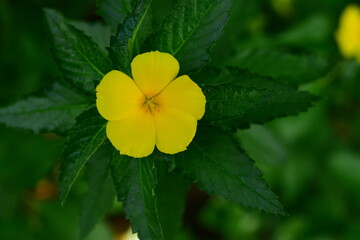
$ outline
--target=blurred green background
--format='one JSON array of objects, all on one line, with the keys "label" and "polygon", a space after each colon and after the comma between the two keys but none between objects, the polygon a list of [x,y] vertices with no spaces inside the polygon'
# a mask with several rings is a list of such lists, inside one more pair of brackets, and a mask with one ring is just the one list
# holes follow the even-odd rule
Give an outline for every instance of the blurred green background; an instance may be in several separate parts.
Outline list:
[{"label": "blurred green background", "polygon": [[[330,70],[314,81],[300,87],[321,96],[323,100],[307,112],[297,116],[280,119],[263,126],[254,125],[250,129],[237,131],[235,136],[255,161],[274,192],[278,194],[289,215],[285,217],[272,216],[235,205],[218,198],[209,197],[195,189],[190,192],[185,217],[183,239],[216,240],[258,239],[293,240],[297,239],[330,240],[360,240],[360,65],[352,60],[344,60],[340,55],[334,39],[339,17],[345,6],[352,1],[340,0],[234,0],[231,17],[223,37],[213,51],[213,64],[224,64],[224,58],[235,62],[238,51],[251,47],[262,48],[297,54],[314,54],[329,61]],[[10,129],[0,125],[0,240],[35,240],[45,239],[74,240],[79,239],[79,210],[85,188],[81,178],[74,188],[66,204],[62,207],[57,199],[57,169],[61,150],[62,138],[52,134],[36,135],[26,131]],[[50,54],[42,11],[43,7],[53,7],[61,10],[67,18],[94,22],[102,21],[96,14],[96,0],[0,0],[0,105],[4,106],[46,86],[59,74]],[[121,207],[116,204],[114,208],[86,239],[127,239],[121,234],[130,226],[122,217]],[[153,12],[155,26],[173,6],[175,0],[154,0]]]}]

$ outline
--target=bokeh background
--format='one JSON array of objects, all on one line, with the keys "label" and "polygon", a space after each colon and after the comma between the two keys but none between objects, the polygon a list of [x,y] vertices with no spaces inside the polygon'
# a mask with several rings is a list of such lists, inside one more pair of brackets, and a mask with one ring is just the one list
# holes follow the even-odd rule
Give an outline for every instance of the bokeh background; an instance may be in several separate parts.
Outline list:
[{"label": "bokeh background", "polygon": [[[300,88],[322,96],[322,100],[307,112],[297,116],[278,119],[264,126],[254,125],[250,128],[235,132],[239,142],[256,162],[274,192],[278,195],[290,216],[274,216],[243,208],[218,198],[210,197],[194,188],[189,193],[184,221],[183,240],[239,240],[271,239],[278,240],[360,240],[360,65],[353,60],[341,58],[334,36],[342,10],[353,0],[234,0],[231,17],[224,36],[213,51],[214,64],[222,64],[223,59],[229,59],[242,49],[249,47],[266,48],[294,54],[313,54],[326,60],[328,67],[322,76],[307,84],[303,84]],[[27,131],[10,129],[0,124],[0,240],[40,240],[44,239],[74,240],[79,239],[79,207],[86,188],[82,179],[78,181],[65,205],[61,206],[57,198],[57,169],[60,159],[62,138],[53,134],[35,135]],[[60,74],[52,60],[42,10],[46,6],[60,9],[68,19],[96,23],[102,20],[96,14],[96,0],[0,0],[0,105],[4,106],[46,86]],[[121,204],[114,201],[114,207],[89,236],[86,240],[137,239],[128,233],[130,224],[123,217]],[[154,0],[153,15],[155,24],[159,23],[164,15],[169,12],[175,0]]]}]

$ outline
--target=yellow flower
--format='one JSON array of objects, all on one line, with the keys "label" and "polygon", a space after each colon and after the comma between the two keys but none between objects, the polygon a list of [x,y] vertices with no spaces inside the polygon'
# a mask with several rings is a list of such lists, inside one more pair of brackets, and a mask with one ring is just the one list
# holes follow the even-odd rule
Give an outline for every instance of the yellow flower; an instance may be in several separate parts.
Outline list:
[{"label": "yellow flower", "polygon": [[347,6],[343,12],[340,18],[339,27],[338,31],[336,33],[336,39],[342,54],[345,58],[356,58],[360,64],[360,10],[358,6],[352,4]]},{"label": "yellow flower", "polygon": [[186,75],[175,78],[179,71],[179,63],[172,55],[156,51],[138,55],[132,60],[131,67],[133,79],[121,72],[114,70],[106,74],[96,89],[97,95],[97,107],[99,112],[108,122],[106,130],[107,136],[115,148],[122,154],[138,158],[145,157],[151,154],[156,146],[163,153],[174,154],[185,150],[192,140],[195,134],[198,120],[204,115],[206,102],[205,97],[200,88]]}]

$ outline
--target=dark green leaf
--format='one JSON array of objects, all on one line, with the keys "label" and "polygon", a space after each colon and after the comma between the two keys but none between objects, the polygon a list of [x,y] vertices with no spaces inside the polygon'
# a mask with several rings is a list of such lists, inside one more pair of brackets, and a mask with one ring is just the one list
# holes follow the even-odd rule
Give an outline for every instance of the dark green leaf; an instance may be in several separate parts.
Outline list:
[{"label": "dark green leaf", "polygon": [[89,99],[77,93],[72,89],[60,83],[54,83],[50,89],[46,90],[38,96],[31,96],[17,102],[4,108],[0,109],[0,121],[11,127],[17,127],[26,129],[30,129],[35,132],[44,132],[49,131],[64,132],[74,125],[76,117],[90,106]]},{"label": "dark green leaf", "polygon": [[229,74],[229,78],[233,79],[232,83],[225,84],[214,86],[204,86],[203,91],[207,100],[206,110],[204,120],[214,125],[226,128],[237,127],[244,128],[248,127],[250,123],[257,123],[261,124],[279,117],[294,115],[306,110],[319,98],[307,92],[299,91],[286,85],[274,82],[267,78],[261,77],[242,71],[235,69],[227,70]]},{"label": "dark green leaf", "polygon": [[157,198],[157,205],[160,222],[161,222],[164,234],[164,239],[169,240],[177,239],[180,229],[181,228],[187,193],[191,184],[190,182],[180,177],[174,172],[169,172],[167,166],[164,161],[156,161],[158,183],[156,187],[155,191]]},{"label": "dark green leaf", "polygon": [[97,14],[103,17],[104,21],[111,27],[115,30],[117,29],[118,24],[122,23],[125,18],[131,11],[133,7],[135,0],[97,0],[97,5],[98,9]]},{"label": "dark green leaf", "polygon": [[154,162],[160,159],[155,159],[154,154],[146,158],[137,159],[121,155],[115,151],[112,162],[112,174],[119,200],[123,202],[125,214],[132,224],[133,232],[138,232],[139,238],[145,240],[157,240],[164,239],[164,235],[162,227],[160,223],[157,201],[157,197],[155,194],[155,188],[157,184],[157,170]]},{"label": "dark green leaf", "polygon": [[103,149],[94,155],[90,160],[87,165],[86,170],[86,179],[88,187],[88,191],[85,196],[82,205],[80,216],[81,237],[83,238],[93,229],[100,218],[104,216],[109,209],[111,209],[115,194],[114,187],[110,175],[110,156],[112,145]]},{"label": "dark green leaf", "polygon": [[126,17],[123,24],[119,25],[116,34],[111,39],[111,47],[109,50],[109,54],[111,58],[113,63],[113,67],[122,71],[130,75],[130,64],[134,56],[140,53],[136,51],[137,42],[142,34],[141,28],[145,21],[146,16],[150,7],[152,0],[139,0],[134,9],[132,13]]},{"label": "dark green leaf", "polygon": [[190,75],[191,79],[195,81],[198,85],[203,86],[209,85],[213,86],[231,82],[235,81],[239,78],[238,73],[239,71],[235,68],[222,68],[222,69],[211,67],[207,67],[205,68],[204,68],[200,71]]},{"label": "dark green leaf", "polygon": [[106,140],[106,126],[107,122],[101,117],[96,108],[93,108],[83,113],[77,118],[77,122],[70,131],[68,136],[65,140],[65,146],[63,152],[63,158],[60,169],[60,197],[63,203],[64,202],[72,186],[84,165]]},{"label": "dark green leaf", "polygon": [[94,92],[94,82],[99,82],[105,74],[109,71],[110,64],[103,52],[91,39],[82,32],[66,22],[63,16],[54,10],[46,9],[45,12],[50,31],[50,36],[54,55],[59,68],[64,78],[79,89],[88,92]]},{"label": "dark green leaf", "polygon": [[100,22],[90,23],[82,21],[71,21],[70,23],[80,30],[84,32],[86,35],[90,36],[95,43],[99,46],[104,53],[106,53],[106,47],[107,49],[110,45],[111,30],[110,27],[109,27],[104,24]]},{"label": "dark green leaf", "polygon": [[312,55],[297,55],[274,49],[247,49],[242,51],[229,61],[229,65],[249,70],[250,72],[264,76],[270,77],[284,83],[292,85],[297,85],[311,81],[317,80],[319,78],[324,76],[329,71],[331,66],[329,62],[324,58]]},{"label": "dark green leaf", "polygon": [[154,49],[172,54],[180,62],[181,68],[181,72],[186,73],[198,68],[210,60],[210,51],[222,34],[223,28],[227,21],[231,4],[231,0],[180,0],[171,14],[165,18],[163,25],[155,40]]},{"label": "dark green leaf", "polygon": [[269,189],[262,177],[262,173],[254,166],[254,161],[249,158],[229,133],[210,128],[204,129],[199,128],[195,138],[188,150],[182,153],[175,155],[176,161],[176,168],[186,176],[195,181],[201,189],[205,190],[208,194],[216,194],[234,202],[270,213],[275,214],[285,214],[282,206],[278,201],[276,196]]}]

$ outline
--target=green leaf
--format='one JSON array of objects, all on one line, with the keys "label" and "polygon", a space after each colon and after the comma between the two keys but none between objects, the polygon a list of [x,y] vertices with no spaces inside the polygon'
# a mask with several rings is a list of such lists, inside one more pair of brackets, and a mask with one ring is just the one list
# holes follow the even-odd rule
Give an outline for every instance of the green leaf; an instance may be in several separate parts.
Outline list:
[{"label": "green leaf", "polygon": [[182,73],[188,73],[210,61],[210,51],[222,34],[225,25],[227,21],[231,4],[231,0],[180,0],[173,11],[164,21],[160,31],[156,36],[154,47],[157,50],[170,53],[180,62],[181,70]]},{"label": "green leaf", "polygon": [[99,46],[104,53],[106,53],[106,47],[107,49],[110,45],[111,30],[110,27],[109,27],[104,24],[100,22],[90,23],[82,21],[72,21],[69,23],[73,25],[77,28],[82,31],[87,35],[91,37],[94,42]]},{"label": "green leaf", "polygon": [[63,152],[63,159],[60,168],[60,198],[64,204],[64,202],[72,186],[83,167],[90,158],[99,148],[103,144],[106,139],[106,126],[107,122],[101,117],[96,108],[92,108],[82,114],[77,118],[77,122],[69,132],[69,134],[65,140],[65,146]]},{"label": "green leaf", "polygon": [[115,35],[111,39],[111,47],[109,50],[109,55],[112,60],[113,64],[113,68],[118,69],[130,75],[130,64],[134,56],[139,53],[135,48],[138,41],[141,35],[141,28],[145,21],[146,16],[150,7],[152,0],[139,0],[136,5],[132,13],[126,17],[123,24],[120,24]]},{"label": "green leaf", "polygon": [[301,47],[306,49],[307,48],[317,46],[324,46],[329,47],[325,43],[328,38],[332,37],[333,32],[332,19],[326,14],[321,14],[317,13],[301,21],[297,24],[281,33],[275,37],[272,41],[275,41],[276,44],[280,46],[289,45]]},{"label": "green leaf", "polygon": [[164,239],[169,240],[177,239],[179,233],[182,225],[183,216],[185,205],[186,197],[191,184],[191,182],[182,178],[174,172],[169,172],[167,165],[164,161],[156,161],[158,183],[155,189],[155,191],[157,198],[157,206],[159,217],[162,227],[164,234]]},{"label": "green leaf", "polygon": [[97,5],[98,9],[97,14],[101,16],[104,20],[112,29],[116,30],[118,25],[118,24],[122,23],[125,18],[131,11],[133,7],[135,0],[97,0]]},{"label": "green leaf", "polygon": [[263,76],[271,77],[283,83],[291,85],[297,85],[318,79],[324,76],[331,69],[331,64],[324,58],[313,55],[297,55],[274,49],[245,49],[238,54],[228,62],[230,66],[238,67]]},{"label": "green leaf", "polygon": [[109,147],[102,149],[91,158],[87,165],[85,178],[88,186],[88,191],[85,196],[83,201],[81,210],[80,215],[80,229],[81,237],[84,238],[95,226],[99,219],[105,215],[109,209],[111,209],[115,194],[114,187],[110,175],[110,161],[111,145]]},{"label": "green leaf", "polygon": [[[222,127],[226,129],[233,127],[247,128],[251,122],[261,124],[279,117],[294,115],[304,111],[311,107],[315,101],[319,100],[319,98],[309,93],[297,90],[289,86],[274,82],[269,79],[251,74],[245,71],[241,71],[236,69],[227,70],[230,78],[234,80],[230,83],[213,86],[205,86],[202,88],[207,100],[206,110],[204,120],[210,124]],[[221,69],[218,73],[221,74]]]},{"label": "green leaf", "polygon": [[191,74],[190,75],[191,79],[201,86],[205,86],[209,85],[214,86],[226,83],[230,83],[237,80],[238,78],[238,70],[235,68],[223,68],[221,69],[213,67],[207,67],[202,69],[198,72]]},{"label": "green leaf", "polygon": [[94,82],[99,82],[102,78],[110,69],[110,64],[107,58],[101,49],[91,39],[82,32],[66,22],[63,16],[54,10],[49,9],[45,9],[45,14],[49,27],[53,53],[54,53],[55,59],[64,78],[80,90],[92,93],[94,92]]},{"label": "green leaf", "polygon": [[157,240],[164,239],[164,235],[162,227],[159,220],[159,215],[157,201],[157,197],[155,194],[155,188],[157,184],[157,170],[155,166],[155,161],[159,161],[159,159],[155,159],[154,154],[146,158],[137,159],[121,155],[116,151],[113,156],[112,163],[112,175],[119,200],[123,202],[124,210],[126,216],[132,223],[133,232],[138,232],[139,238],[145,240]]},{"label": "green leaf", "polygon": [[262,177],[262,173],[254,166],[254,161],[248,157],[244,151],[239,146],[229,132],[224,132],[211,128],[203,129],[199,128],[195,138],[188,149],[188,150],[182,153],[175,155],[176,161],[176,168],[183,174],[196,182],[200,188],[204,190],[208,193],[224,197],[225,199],[239,203],[246,207],[250,207],[274,214],[285,214],[282,205],[278,201],[276,195],[270,191]]},{"label": "green leaf", "polygon": [[74,125],[76,117],[90,106],[89,99],[77,93],[72,89],[60,83],[54,83],[51,87],[37,96],[30,96],[22,100],[16,102],[6,107],[0,109],[0,122],[4,123],[8,126],[29,129],[37,133],[40,132],[48,132],[53,131],[62,133],[70,128]]}]

